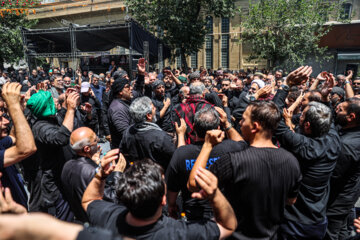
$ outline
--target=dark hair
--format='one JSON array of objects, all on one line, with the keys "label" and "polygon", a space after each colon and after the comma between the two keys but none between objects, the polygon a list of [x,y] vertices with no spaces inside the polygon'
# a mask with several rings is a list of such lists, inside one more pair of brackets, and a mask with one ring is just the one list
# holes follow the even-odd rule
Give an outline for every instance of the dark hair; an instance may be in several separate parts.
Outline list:
[{"label": "dark hair", "polygon": [[63,76],[61,74],[57,73],[55,74],[53,74],[50,78],[50,82],[55,82],[53,81],[57,78],[61,78],[60,77],[62,78]]},{"label": "dark hair", "polygon": [[308,101],[310,102],[314,101],[317,102],[321,102],[321,96],[320,96],[316,93],[320,93],[321,95],[320,91],[316,90],[310,90],[312,91],[307,91],[310,93],[308,97]]},{"label": "dark hair", "polygon": [[253,101],[247,106],[252,108],[251,109],[251,121],[254,122],[258,122],[262,127],[265,131],[268,131],[272,133],[276,130],[281,119],[281,114],[278,108],[275,103],[271,102],[263,101]]},{"label": "dark hair", "polygon": [[220,124],[219,114],[218,113],[214,108],[208,107],[209,108],[204,108],[196,112],[194,119],[194,129],[198,137],[203,138],[205,138],[206,133],[208,130],[212,130],[217,129]]},{"label": "dark hair", "polygon": [[360,125],[360,99],[355,97],[345,100],[348,104],[346,111],[347,111],[347,115],[351,113],[354,113],[355,115],[355,121],[357,125]]},{"label": "dark hair", "polygon": [[116,192],[118,200],[125,205],[133,216],[141,219],[145,219],[151,217],[155,214],[161,203],[165,192],[165,183],[161,166],[148,159],[143,159],[145,160],[135,161],[122,175],[118,182]]},{"label": "dark hair", "polygon": [[308,122],[310,123],[311,135],[313,137],[320,137],[329,132],[332,120],[332,116],[330,108],[323,104],[318,102],[313,101],[308,104],[308,109],[305,114],[305,121],[303,122]]},{"label": "dark hair", "polygon": [[301,92],[299,91],[293,91],[289,93],[287,99],[288,97],[288,100],[296,101],[296,99],[300,96]]}]

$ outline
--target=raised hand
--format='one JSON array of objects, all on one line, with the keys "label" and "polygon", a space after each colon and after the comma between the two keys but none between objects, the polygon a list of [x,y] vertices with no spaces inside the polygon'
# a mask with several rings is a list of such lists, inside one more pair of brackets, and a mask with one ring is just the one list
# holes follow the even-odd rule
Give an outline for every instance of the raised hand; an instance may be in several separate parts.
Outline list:
[{"label": "raised hand", "polygon": [[222,141],[225,137],[225,133],[223,131],[219,130],[210,130],[206,132],[205,141],[205,143],[210,144],[213,146],[214,146],[222,142]]},{"label": "raised hand", "polygon": [[292,72],[287,76],[286,83],[287,83],[289,87],[296,85],[299,85],[304,83],[307,81],[308,81],[310,74],[311,76],[312,71],[312,67],[310,66],[302,66]]},{"label": "raised hand", "polygon": [[[21,205],[15,202],[13,199],[9,188],[5,188],[4,191],[1,186],[0,192],[0,214],[5,213],[23,214],[27,213],[27,210]],[[2,176],[1,172],[0,174],[0,178]]]},{"label": "raised hand", "polygon": [[187,127],[185,120],[182,118],[180,118],[180,125],[179,127],[176,121],[175,123],[175,127],[177,135],[185,135]]},{"label": "raised hand", "polygon": [[137,68],[138,70],[138,74],[143,75],[145,74],[146,70],[146,62],[144,58],[140,58],[138,61]]},{"label": "raised hand", "polygon": [[116,166],[115,160],[117,160],[118,159],[119,151],[120,153],[119,149],[114,149],[110,151],[100,160],[101,166],[101,171],[97,174],[99,174],[101,178],[105,178],[113,172]]},{"label": "raised hand", "polygon": [[2,88],[2,96],[8,106],[18,104],[20,104],[21,97],[20,94],[21,88],[21,84],[17,83],[8,83],[8,82],[4,84]]},{"label": "raised hand", "polygon": [[221,124],[224,125],[225,125],[227,121],[228,121],[226,112],[221,108],[219,107],[215,107],[215,110],[219,113],[220,119]]},{"label": "raised hand", "polygon": [[332,90],[333,86],[334,88],[335,83],[335,79],[333,75],[334,74],[328,74],[327,77],[327,79],[323,86],[321,90],[321,94],[324,98],[328,96]]},{"label": "raised hand", "polygon": [[198,185],[201,189],[199,192],[196,192],[192,194],[193,199],[194,198],[201,199],[207,199],[212,200],[214,197],[218,189],[218,181],[215,175],[214,175],[209,171],[201,167],[200,166],[196,172],[195,179],[195,180]]},{"label": "raised hand", "polygon": [[80,100],[80,95],[76,92],[71,92],[67,97],[66,101],[67,107],[67,109],[70,109],[75,110]]},{"label": "raised hand", "polygon": [[272,86],[270,85],[266,85],[266,86],[258,90],[254,95],[255,98],[257,99],[261,97],[265,98],[266,97],[272,92]]},{"label": "raised hand", "polygon": [[119,158],[114,170],[114,171],[123,172],[125,170],[126,166],[126,160],[122,153],[120,153],[119,156]]}]

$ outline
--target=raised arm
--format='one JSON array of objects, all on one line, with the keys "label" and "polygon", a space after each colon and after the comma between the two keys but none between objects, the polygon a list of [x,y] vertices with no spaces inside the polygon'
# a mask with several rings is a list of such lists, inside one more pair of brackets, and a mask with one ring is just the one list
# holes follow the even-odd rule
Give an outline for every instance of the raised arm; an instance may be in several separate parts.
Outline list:
[{"label": "raised arm", "polygon": [[347,77],[346,75],[345,84],[345,88],[346,96],[347,100],[349,98],[355,97],[353,96],[355,95],[353,89],[351,85],[351,79],[353,75],[353,71],[351,70],[349,70],[349,73]]},{"label": "raised arm", "polygon": [[225,135],[223,131],[219,130],[211,130],[206,132],[205,141],[202,148],[200,153],[197,158],[195,163],[190,173],[189,178],[187,184],[189,191],[193,192],[199,190],[197,186],[195,178],[196,174],[197,171],[199,167],[205,168],[211,152],[214,146],[221,142],[224,139]]},{"label": "raised arm", "polygon": [[218,226],[220,231],[220,235],[219,239],[224,239],[230,236],[235,230],[237,226],[237,222],[235,214],[230,204],[218,188],[218,182],[216,176],[209,171],[205,169],[200,167],[196,172],[195,178],[202,191],[191,194],[193,198],[202,199],[208,199],[212,207],[214,214],[215,221]]},{"label": "raised arm", "polygon": [[72,132],[74,124],[74,117],[76,108],[80,100],[80,97],[78,93],[76,92],[70,92],[66,99],[67,109],[67,111],[62,125],[67,128],[70,132]]},{"label": "raised arm", "polygon": [[4,167],[10,166],[22,160],[36,152],[36,148],[34,138],[31,130],[29,126],[21,109],[20,102],[20,95],[21,85],[18,83],[6,83],[2,89],[2,96],[6,103],[7,104],[9,113],[14,124],[16,143],[16,145],[9,148],[5,150],[4,157]]},{"label": "raised arm", "polygon": [[175,127],[177,135],[177,142],[178,140],[177,148],[181,147],[182,146],[186,145],[185,138],[186,131],[187,127],[185,120],[182,118],[180,118],[180,125],[179,127],[176,121],[175,123]]},{"label": "raised arm", "polygon": [[[85,211],[87,211],[87,208],[89,204],[95,200],[100,200],[103,198],[105,185],[105,180],[110,173],[114,170],[116,166],[115,161],[119,156],[119,149],[114,149],[110,151],[101,159],[100,167],[101,166],[97,173],[95,175],[93,179],[89,184],[84,193],[82,200],[82,205]],[[119,162],[121,158],[120,157]]]}]

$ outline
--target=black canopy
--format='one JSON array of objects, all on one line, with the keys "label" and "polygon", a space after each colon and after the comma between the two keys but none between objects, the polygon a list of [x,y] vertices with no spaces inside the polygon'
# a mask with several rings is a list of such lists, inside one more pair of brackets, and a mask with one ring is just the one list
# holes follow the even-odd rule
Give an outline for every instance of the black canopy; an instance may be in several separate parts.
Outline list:
[{"label": "black canopy", "polygon": [[132,49],[142,54],[144,53],[143,46],[143,41],[148,41],[149,45],[149,59],[151,64],[158,62],[158,48],[160,44],[163,44],[163,59],[170,57],[170,49],[162,43],[162,41],[146,30],[133,20],[131,20],[123,24],[96,26],[78,26],[70,25],[69,27],[45,29],[22,29],[24,45],[28,48],[27,53],[30,56],[55,57],[54,56],[74,57],[75,54],[81,55],[78,53],[107,51],[117,46],[128,48],[132,47]]}]

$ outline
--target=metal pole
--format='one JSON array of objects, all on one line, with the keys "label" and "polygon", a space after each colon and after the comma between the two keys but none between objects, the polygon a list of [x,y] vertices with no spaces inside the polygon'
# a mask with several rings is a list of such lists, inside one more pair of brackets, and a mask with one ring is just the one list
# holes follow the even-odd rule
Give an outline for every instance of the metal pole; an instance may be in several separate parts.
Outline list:
[{"label": "metal pole", "polygon": [[133,62],[133,58],[132,51],[133,41],[132,26],[131,28],[132,21],[130,21],[128,22],[129,26],[128,24],[129,38],[129,43],[130,41],[129,48],[129,65],[130,71],[129,76],[131,81],[133,78],[133,72],[132,68]]},{"label": "metal pole", "polygon": [[21,28],[21,33],[23,44],[24,57],[27,63],[29,70],[30,72],[30,64],[29,57],[26,50],[27,50],[27,43],[25,35],[25,32],[23,28]]},{"label": "metal pole", "polygon": [[163,58],[163,46],[164,45],[160,44],[158,46],[158,58],[159,68],[159,72],[162,72],[164,67]]},{"label": "metal pole", "polygon": [[[74,27],[72,23],[70,23],[69,26],[70,37],[71,45],[71,57],[73,64],[75,63],[76,59],[76,36],[74,31]],[[75,68],[72,68],[73,72],[73,77],[75,81],[76,76],[75,75],[75,70],[76,66],[75,64]]]},{"label": "metal pole", "polygon": [[143,54],[146,61],[147,62],[146,67],[146,72],[149,72],[149,43],[148,41],[144,41],[143,44]]}]

